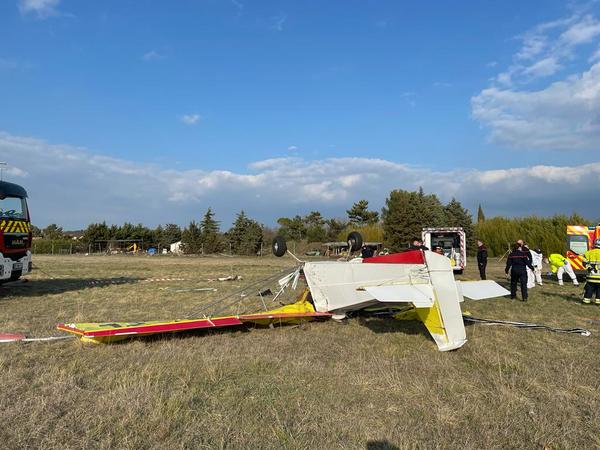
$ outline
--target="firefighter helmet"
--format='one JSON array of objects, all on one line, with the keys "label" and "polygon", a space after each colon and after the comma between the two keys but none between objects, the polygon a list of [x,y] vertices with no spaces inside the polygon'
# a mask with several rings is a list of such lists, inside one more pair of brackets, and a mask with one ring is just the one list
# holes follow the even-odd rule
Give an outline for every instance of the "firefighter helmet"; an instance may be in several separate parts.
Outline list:
[{"label": "firefighter helmet", "polygon": [[594,248],[600,249],[600,239],[596,239],[594,243]]}]

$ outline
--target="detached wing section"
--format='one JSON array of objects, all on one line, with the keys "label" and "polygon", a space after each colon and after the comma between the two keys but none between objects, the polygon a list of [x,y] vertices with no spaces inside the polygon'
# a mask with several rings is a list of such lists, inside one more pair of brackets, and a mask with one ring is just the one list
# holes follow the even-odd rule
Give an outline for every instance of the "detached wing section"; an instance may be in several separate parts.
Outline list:
[{"label": "detached wing section", "polygon": [[467,297],[473,300],[479,300],[504,296],[509,295],[509,291],[494,281],[490,280],[483,280],[481,281],[477,281],[457,282],[458,288],[463,297]]},{"label": "detached wing section", "polygon": [[214,317],[185,320],[134,322],[82,323],[68,324],[58,324],[57,329],[81,336],[81,340],[85,342],[104,343],[117,341],[136,336],[143,336],[212,328],[233,328],[248,324],[262,325],[292,323],[298,323],[310,320],[328,318],[332,315],[325,312],[316,312],[308,299],[308,291],[305,291],[297,302],[283,307],[261,313],[233,316]]}]

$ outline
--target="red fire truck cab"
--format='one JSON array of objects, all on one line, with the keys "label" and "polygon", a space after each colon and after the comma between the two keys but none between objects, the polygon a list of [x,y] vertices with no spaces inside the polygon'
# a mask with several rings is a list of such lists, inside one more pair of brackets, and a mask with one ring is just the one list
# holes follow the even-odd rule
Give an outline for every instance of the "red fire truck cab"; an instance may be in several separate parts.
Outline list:
[{"label": "red fire truck cab", "polygon": [[25,274],[30,272],[32,268],[31,248],[32,238],[30,219],[27,203],[27,193],[24,188],[16,184],[0,181],[0,283],[16,280]]}]

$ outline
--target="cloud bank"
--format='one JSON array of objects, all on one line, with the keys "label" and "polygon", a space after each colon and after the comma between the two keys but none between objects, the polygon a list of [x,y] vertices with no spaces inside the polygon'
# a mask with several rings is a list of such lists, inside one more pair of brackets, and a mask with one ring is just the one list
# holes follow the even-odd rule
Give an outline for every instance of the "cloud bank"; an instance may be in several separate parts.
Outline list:
[{"label": "cloud bank", "polygon": [[[490,141],[515,148],[537,150],[556,150],[569,151],[583,149],[597,150],[600,136],[600,44],[600,22],[590,14],[576,15],[570,17],[540,24],[519,37],[523,44],[513,57],[513,61],[509,68],[496,76],[490,86],[471,99],[473,117],[490,131]],[[572,67],[578,68],[573,72],[567,72]]]},{"label": "cloud bank", "polygon": [[273,158],[252,163],[243,174],[225,170],[207,170],[190,168],[185,170],[165,169],[152,164],[108,157],[74,146],[51,144],[39,139],[0,133],[0,155],[11,167],[6,178],[25,186],[29,193],[33,222],[39,226],[56,223],[69,228],[85,227],[88,223],[104,220],[110,223],[142,222],[150,226],[171,222],[186,224],[193,219],[198,220],[209,206],[213,207],[224,228],[228,228],[236,213],[243,209],[253,217],[268,225],[274,225],[276,218],[318,210],[329,217],[343,217],[347,208],[356,200],[367,198],[373,208],[380,208],[392,189],[416,190],[420,186],[448,201],[453,195],[473,210],[481,203],[487,215],[501,214],[512,215],[566,213],[577,211],[596,219],[597,207],[589,199],[590,186],[600,183],[600,163],[567,167],[547,166],[543,165],[496,170],[457,169],[444,172],[373,158],[334,158],[319,160],[307,160],[299,158]]}]

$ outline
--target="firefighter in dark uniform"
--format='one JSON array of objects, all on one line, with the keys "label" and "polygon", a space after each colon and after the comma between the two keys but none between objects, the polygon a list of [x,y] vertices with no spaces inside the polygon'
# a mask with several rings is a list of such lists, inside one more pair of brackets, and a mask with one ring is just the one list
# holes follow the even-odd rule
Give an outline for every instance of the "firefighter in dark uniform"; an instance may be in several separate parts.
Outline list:
[{"label": "firefighter in dark uniform", "polygon": [[374,256],[374,252],[373,248],[365,244],[362,248],[361,251],[361,257],[364,259],[369,258]]},{"label": "firefighter in dark uniform", "polygon": [[488,252],[483,242],[478,240],[477,243],[478,248],[477,249],[477,261],[481,280],[486,280],[486,269],[488,256]]},{"label": "firefighter in dark uniform", "polygon": [[511,290],[511,299],[516,299],[517,283],[520,283],[522,297],[522,301],[526,301],[528,296],[527,291],[527,266],[533,271],[533,267],[530,261],[530,255],[518,244],[513,245],[513,250],[508,257],[505,272],[508,276],[510,270]]},{"label": "firefighter in dark uniform", "polygon": [[588,304],[592,303],[592,298],[595,293],[595,304],[600,305],[600,239],[597,239],[594,243],[594,248],[585,252],[583,263],[587,270],[586,284],[584,288],[584,294],[583,303]]}]

